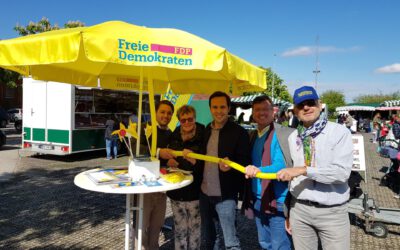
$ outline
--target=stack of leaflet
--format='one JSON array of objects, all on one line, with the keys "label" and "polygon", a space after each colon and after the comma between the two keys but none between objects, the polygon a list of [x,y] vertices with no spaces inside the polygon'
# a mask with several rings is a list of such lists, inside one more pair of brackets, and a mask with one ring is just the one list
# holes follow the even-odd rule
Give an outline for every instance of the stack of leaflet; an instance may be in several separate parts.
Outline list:
[{"label": "stack of leaflet", "polygon": [[115,184],[123,182],[128,182],[132,181],[128,174],[128,170],[126,169],[96,169],[94,170],[86,173],[86,174],[90,180],[91,180],[97,185]]}]

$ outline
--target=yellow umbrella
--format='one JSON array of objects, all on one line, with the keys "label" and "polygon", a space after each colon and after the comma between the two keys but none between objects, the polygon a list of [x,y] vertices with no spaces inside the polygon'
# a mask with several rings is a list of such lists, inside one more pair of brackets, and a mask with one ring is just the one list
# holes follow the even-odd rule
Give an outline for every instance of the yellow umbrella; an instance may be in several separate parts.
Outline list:
[{"label": "yellow umbrella", "polygon": [[[244,92],[265,90],[266,86],[265,71],[228,52],[224,49],[190,33],[174,29],[148,28],[134,25],[119,21],[111,21],[92,26],[52,31],[13,39],[0,41],[0,67],[7,68],[40,80],[63,82],[85,86],[98,87],[109,89],[149,91],[151,116],[155,125],[154,102],[154,93],[165,93],[169,83],[173,92],[178,94],[187,93],[200,93],[209,94],[217,90],[239,95]],[[153,137],[152,155],[155,155],[156,136]],[[141,121],[139,114],[138,128]],[[154,135],[157,127],[153,126]],[[140,94],[139,105],[142,103]],[[140,129],[137,133],[140,139]]]},{"label": "yellow umbrella", "polygon": [[228,52],[224,49],[190,33],[175,29],[148,28],[117,21],[111,21],[92,26],[58,30],[7,40],[0,41],[0,66],[25,74],[31,75],[36,79],[69,83],[86,86],[125,90],[140,89],[140,71],[143,67],[146,90],[147,80],[150,74],[154,82],[154,92],[159,93],[165,93],[169,83],[174,93],[201,93],[208,94],[218,90],[228,92],[237,95],[251,91],[260,91],[266,89],[265,71],[251,64]]}]

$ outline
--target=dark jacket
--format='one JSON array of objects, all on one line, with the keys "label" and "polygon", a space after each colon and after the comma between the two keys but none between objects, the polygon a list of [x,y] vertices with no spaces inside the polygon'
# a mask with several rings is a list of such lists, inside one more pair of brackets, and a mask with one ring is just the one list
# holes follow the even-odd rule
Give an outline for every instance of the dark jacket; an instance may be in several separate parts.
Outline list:
[{"label": "dark jacket", "polygon": [[[182,157],[177,157],[176,160],[179,164],[178,168],[183,170],[192,171],[193,178],[193,182],[188,186],[175,190],[167,192],[167,196],[173,200],[184,201],[189,201],[198,200],[200,191],[201,179],[201,169],[205,163],[203,161],[197,160],[195,165],[193,165]],[[184,142],[182,139],[180,131],[180,127],[177,127],[172,134],[170,138],[170,142],[168,148],[180,151],[184,149],[189,149],[196,153],[200,153],[203,140],[205,127],[202,124],[196,123],[196,132],[195,136],[191,139]]]},{"label": "dark jacket", "polygon": [[[145,129],[144,131],[145,126],[146,125],[142,124],[140,145],[139,156],[150,156],[150,151],[149,147],[151,146],[152,140],[152,135],[149,137],[148,142],[145,135]],[[170,129],[165,130],[158,127],[157,128],[157,148],[167,148],[172,132]],[[136,139],[132,137],[130,143],[131,143],[131,147],[133,151],[134,157],[137,157],[136,152],[136,144],[137,140]],[[166,164],[167,160],[161,159],[160,157],[160,167],[166,167]],[[148,144],[149,142],[150,146]]]},{"label": "dark jacket", "polygon": [[[168,146],[172,132],[170,129],[165,130],[158,127],[157,128],[157,148],[165,148]],[[160,167],[166,167],[167,160],[161,159],[160,157]],[[151,145],[152,137],[151,135],[149,138],[150,145]]]},{"label": "dark jacket", "polygon": [[[161,129],[158,126],[157,129],[157,148],[165,148],[168,146],[171,134],[172,134],[172,131],[168,129],[167,130]],[[151,144],[152,138],[152,136],[150,136],[149,139],[150,144]]]},{"label": "dark jacket", "polygon": [[[249,136],[245,129],[234,122],[228,120],[222,129],[220,129],[218,145],[218,157],[223,158],[227,157],[231,160],[245,167],[251,163],[250,158],[250,149]],[[219,170],[219,176],[221,191],[221,196],[222,200],[231,199],[237,200],[239,194],[242,195],[244,182],[245,179],[244,174],[234,169],[231,169],[226,172]],[[206,127],[203,145],[203,151],[206,155],[208,141],[211,135],[211,123]]]},{"label": "dark jacket", "polygon": [[118,139],[118,135],[111,135],[113,131],[117,130],[119,129],[119,125],[118,121],[116,121],[112,119],[108,119],[106,122],[105,126],[106,126],[104,138],[109,140],[114,139]]},{"label": "dark jacket", "polygon": [[393,134],[395,138],[396,139],[400,139],[400,123],[397,121],[396,120],[393,124],[392,129]]}]

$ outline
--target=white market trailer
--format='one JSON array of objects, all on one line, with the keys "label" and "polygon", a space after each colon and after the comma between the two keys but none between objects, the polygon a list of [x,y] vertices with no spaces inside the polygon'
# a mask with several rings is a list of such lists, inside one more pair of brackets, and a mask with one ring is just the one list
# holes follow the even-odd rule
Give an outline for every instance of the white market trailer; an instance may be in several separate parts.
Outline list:
[{"label": "white market trailer", "polygon": [[[104,149],[105,147],[104,132],[105,128],[105,121],[111,116],[116,116],[121,121],[127,123],[129,117],[136,109],[138,102],[138,94],[135,92],[104,90],[93,88],[81,87],[69,84],[54,82],[49,82],[34,80],[31,78],[23,78],[23,149],[46,154],[65,155],[80,152]],[[143,108],[145,114],[149,109],[148,101],[148,97],[144,95]]]}]

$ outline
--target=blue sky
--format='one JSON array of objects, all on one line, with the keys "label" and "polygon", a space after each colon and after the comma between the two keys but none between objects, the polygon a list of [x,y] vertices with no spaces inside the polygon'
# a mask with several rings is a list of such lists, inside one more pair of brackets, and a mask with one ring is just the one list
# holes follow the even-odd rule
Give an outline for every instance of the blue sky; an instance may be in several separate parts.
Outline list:
[{"label": "blue sky", "polygon": [[61,26],[69,20],[80,20],[88,26],[111,20],[120,20],[149,27],[164,27],[181,29],[202,37],[218,45],[256,65],[273,68],[284,81],[292,94],[294,89],[302,85],[315,85],[316,50],[317,36],[319,47],[319,70],[317,89],[321,93],[327,90],[339,90],[344,92],[347,101],[351,102],[354,97],[364,94],[389,93],[400,90],[400,1],[393,0],[377,1],[368,0],[304,1],[287,0],[283,1],[237,1],[233,0],[173,1],[105,1],[101,0],[91,1],[78,0],[62,1],[32,1],[21,0],[3,2],[0,18],[0,39],[16,38],[17,34],[12,28],[17,24],[26,25],[30,21],[37,21],[44,17]]}]

